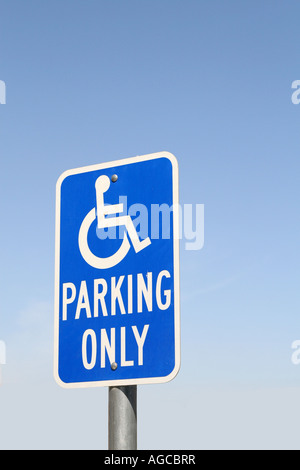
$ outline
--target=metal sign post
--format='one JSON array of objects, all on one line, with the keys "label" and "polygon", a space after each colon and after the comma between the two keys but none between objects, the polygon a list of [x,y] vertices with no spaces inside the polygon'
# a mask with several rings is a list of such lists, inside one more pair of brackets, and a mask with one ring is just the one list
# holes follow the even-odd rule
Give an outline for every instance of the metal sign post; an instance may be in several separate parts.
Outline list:
[{"label": "metal sign post", "polygon": [[131,386],[115,386],[109,387],[109,397],[108,420],[108,446],[109,450],[137,450],[137,388],[136,384]]},{"label": "metal sign post", "polygon": [[179,242],[178,162],[168,151],[67,170],[58,179],[56,193],[56,210],[54,375],[58,384],[65,388],[109,386],[109,449],[136,449],[136,390],[138,384],[163,383],[172,380],[180,369]]}]

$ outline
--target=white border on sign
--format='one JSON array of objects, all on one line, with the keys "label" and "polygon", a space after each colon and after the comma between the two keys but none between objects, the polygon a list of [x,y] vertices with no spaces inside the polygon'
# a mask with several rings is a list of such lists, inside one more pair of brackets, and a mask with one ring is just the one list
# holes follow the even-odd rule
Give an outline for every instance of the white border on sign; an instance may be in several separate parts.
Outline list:
[{"label": "white border on sign", "polygon": [[[120,386],[159,383],[164,383],[170,381],[175,378],[180,368],[180,295],[179,290],[180,286],[179,271],[179,193],[178,170],[178,162],[174,155],[165,151],[146,155],[134,157],[98,164],[78,168],[65,171],[59,178],[57,182],[56,189],[55,250],[55,305],[54,328],[54,377],[57,383],[64,388],[87,388],[105,386]],[[174,262],[174,316],[175,338],[175,365],[173,370],[168,376],[131,379],[121,379],[90,382],[83,382],[65,383],[60,379],[58,370],[59,362],[59,288],[60,279],[59,277],[60,267],[60,227],[61,187],[62,183],[67,176],[108,168],[127,165],[160,158],[165,158],[169,159],[172,165],[173,191],[173,240]]]}]

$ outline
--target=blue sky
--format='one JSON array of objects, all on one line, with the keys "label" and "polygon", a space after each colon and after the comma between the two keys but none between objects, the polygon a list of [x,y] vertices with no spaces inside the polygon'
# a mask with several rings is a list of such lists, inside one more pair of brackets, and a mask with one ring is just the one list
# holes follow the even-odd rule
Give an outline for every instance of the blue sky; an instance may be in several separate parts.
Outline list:
[{"label": "blue sky", "polygon": [[55,183],[60,174],[67,169],[166,150],[173,153],[179,161],[180,203],[205,204],[205,245],[201,251],[187,251],[181,241],[181,296],[182,364],[180,374],[170,384],[139,386],[139,448],[299,448],[297,424],[299,420],[300,367],[291,363],[291,343],[300,337],[299,304],[299,187],[300,107],[291,103],[291,83],[299,78],[299,3],[278,1],[138,0],[71,0],[0,0],[0,79],[5,81],[7,89],[6,104],[0,106],[1,266],[0,339],[7,344],[7,364],[2,368],[0,441],[3,448],[107,448],[107,390],[60,390],[52,378],[53,333]]}]

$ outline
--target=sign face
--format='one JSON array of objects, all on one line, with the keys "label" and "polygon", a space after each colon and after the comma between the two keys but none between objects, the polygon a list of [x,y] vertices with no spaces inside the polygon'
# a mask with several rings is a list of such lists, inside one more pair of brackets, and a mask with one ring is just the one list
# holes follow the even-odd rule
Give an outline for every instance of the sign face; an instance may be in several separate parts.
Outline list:
[{"label": "sign face", "polygon": [[67,171],[61,175],[57,183],[56,196],[55,325],[55,346],[54,373],[56,381],[63,387],[81,387],[125,385],[166,382],[174,378],[180,367],[179,269],[179,218],[178,195],[178,165],[174,156],[166,151]]}]

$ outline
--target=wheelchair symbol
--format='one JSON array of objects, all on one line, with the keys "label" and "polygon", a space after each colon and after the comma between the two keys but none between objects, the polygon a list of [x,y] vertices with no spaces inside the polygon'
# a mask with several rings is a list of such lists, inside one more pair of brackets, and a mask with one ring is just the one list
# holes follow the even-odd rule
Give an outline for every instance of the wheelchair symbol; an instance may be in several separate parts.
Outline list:
[{"label": "wheelchair symbol", "polygon": [[[141,241],[137,233],[134,225],[130,216],[126,215],[117,217],[104,217],[107,215],[119,214],[123,212],[123,204],[116,204],[108,206],[104,206],[104,193],[110,188],[110,180],[108,176],[102,175],[97,179],[95,184],[96,194],[96,208],[93,208],[85,217],[80,227],[78,241],[81,254],[85,261],[91,266],[98,269],[108,269],[120,263],[126,256],[130,248],[129,237],[136,253],[142,250],[151,244],[149,237]],[[125,226],[127,231],[124,235],[122,243],[116,253],[108,257],[102,258],[93,254],[88,245],[88,233],[92,223],[97,219],[97,225],[98,229],[119,226]]]}]

